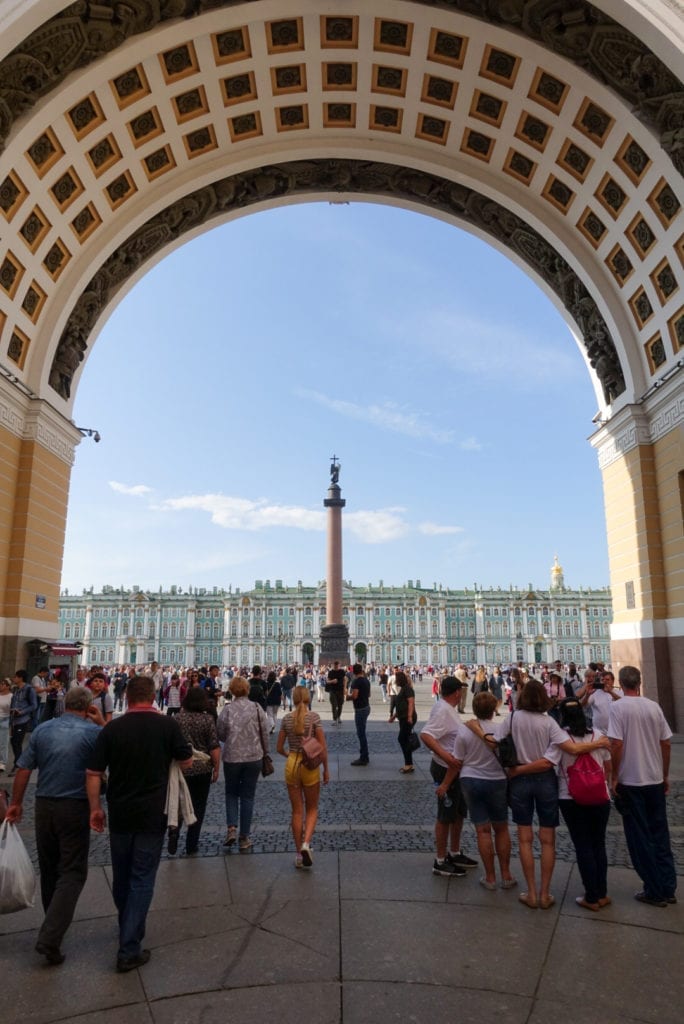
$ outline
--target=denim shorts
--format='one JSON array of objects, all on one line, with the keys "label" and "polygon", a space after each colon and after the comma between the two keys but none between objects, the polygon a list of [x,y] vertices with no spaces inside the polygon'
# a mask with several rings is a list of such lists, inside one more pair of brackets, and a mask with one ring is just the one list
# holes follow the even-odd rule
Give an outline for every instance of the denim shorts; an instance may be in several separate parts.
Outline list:
[{"label": "denim shorts", "polygon": [[508,821],[507,780],[484,779],[478,778],[466,777],[460,779],[461,790],[466,802],[470,819],[473,825],[483,825],[490,822],[497,824]]},{"label": "denim shorts", "polygon": [[558,792],[558,781],[554,769],[542,772],[517,776],[509,780],[509,803],[515,825],[532,826],[535,809],[540,827],[554,828],[559,825]]}]

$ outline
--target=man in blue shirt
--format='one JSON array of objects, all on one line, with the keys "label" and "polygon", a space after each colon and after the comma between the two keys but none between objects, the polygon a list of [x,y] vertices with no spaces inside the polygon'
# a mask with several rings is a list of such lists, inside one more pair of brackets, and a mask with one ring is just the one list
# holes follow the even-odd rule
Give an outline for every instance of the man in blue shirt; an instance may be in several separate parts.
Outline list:
[{"label": "man in blue shirt", "polygon": [[11,802],[7,811],[7,820],[16,823],[21,820],[24,796],[32,770],[39,769],[35,803],[35,832],[41,880],[41,896],[45,917],[39,932],[35,948],[52,966],[64,962],[61,943],[73,917],[78,899],[87,878],[89,842],[89,805],[86,790],[86,766],[104,721],[98,709],[93,706],[90,691],[76,686],[66,694],[64,715],[41,724],[32,734],[29,744],[18,760]]}]

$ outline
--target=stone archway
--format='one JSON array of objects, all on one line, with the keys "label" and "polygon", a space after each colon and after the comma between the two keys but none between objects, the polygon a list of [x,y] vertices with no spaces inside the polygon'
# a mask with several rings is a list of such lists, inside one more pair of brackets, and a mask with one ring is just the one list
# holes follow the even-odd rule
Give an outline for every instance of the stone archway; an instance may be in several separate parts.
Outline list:
[{"label": "stone archway", "polygon": [[[3,13],[0,65],[0,368],[0,426],[5,480],[0,562],[2,669],[12,669],[25,640],[54,632],[70,468],[79,436],[70,419],[76,388],[100,326],[127,290],[158,259],[198,231],[251,210],[316,196],[337,202],[372,196],[452,221],[485,238],[525,268],[560,308],[583,352],[600,403],[594,439],[603,473],[614,608],[613,661],[638,661],[656,685],[669,716],[684,716],[683,390],[682,383],[684,228],[681,213],[684,113],[683,19],[667,4],[620,0],[574,4],[569,14],[551,0],[481,3],[470,0],[392,0],[345,3],[338,14],[316,0],[274,5],[270,0],[146,0],[56,3],[54,17],[44,22],[38,0],[27,0]],[[45,510],[39,496],[46,485],[63,498]]]}]

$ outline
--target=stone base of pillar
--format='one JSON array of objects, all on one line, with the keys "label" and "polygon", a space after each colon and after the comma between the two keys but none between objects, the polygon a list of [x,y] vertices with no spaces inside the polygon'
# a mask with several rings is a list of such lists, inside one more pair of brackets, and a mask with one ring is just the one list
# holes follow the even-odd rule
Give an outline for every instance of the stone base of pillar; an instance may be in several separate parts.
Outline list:
[{"label": "stone base of pillar", "polygon": [[330,624],[321,628],[321,641],[319,661],[319,666],[331,665],[336,659],[342,665],[349,665],[349,631],[347,626],[343,624]]},{"label": "stone base of pillar", "polygon": [[658,701],[672,729],[679,732],[684,724],[684,637],[662,636],[658,637],[634,637],[611,641],[611,652],[612,666],[617,680],[619,669],[626,664],[639,668],[642,676],[642,695]]}]

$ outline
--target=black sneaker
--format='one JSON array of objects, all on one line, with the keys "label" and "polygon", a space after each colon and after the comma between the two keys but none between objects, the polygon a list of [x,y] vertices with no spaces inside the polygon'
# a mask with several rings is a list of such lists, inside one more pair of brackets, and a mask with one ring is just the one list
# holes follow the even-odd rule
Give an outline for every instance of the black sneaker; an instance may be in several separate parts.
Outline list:
[{"label": "black sneaker", "polygon": [[448,852],[446,859],[449,863],[462,868],[470,868],[478,866],[478,861],[470,858],[461,852],[454,854]]},{"label": "black sneaker", "polygon": [[116,965],[117,972],[122,973],[126,973],[144,965],[151,959],[151,951],[148,949],[143,949],[137,957],[129,958],[118,958]]},{"label": "black sneaker", "polygon": [[358,759],[351,762],[351,766],[366,766],[369,764],[369,760]]},{"label": "black sneaker", "polygon": [[675,895],[671,895],[666,897],[666,902],[670,905],[676,905],[677,903],[677,898]]},{"label": "black sneaker", "polygon": [[462,877],[466,875],[466,872],[464,868],[460,867],[446,859],[441,864],[436,858],[433,863],[432,873],[436,875],[447,877]]},{"label": "black sneaker", "polygon": [[659,899],[648,896],[645,891],[642,890],[634,894],[634,898],[639,902],[652,906],[660,908],[665,908],[669,905],[666,899]]},{"label": "black sneaker", "polygon": [[54,947],[38,941],[35,946],[36,952],[45,957],[48,964],[51,965],[59,965],[63,963],[65,959],[65,956],[58,947]]}]

